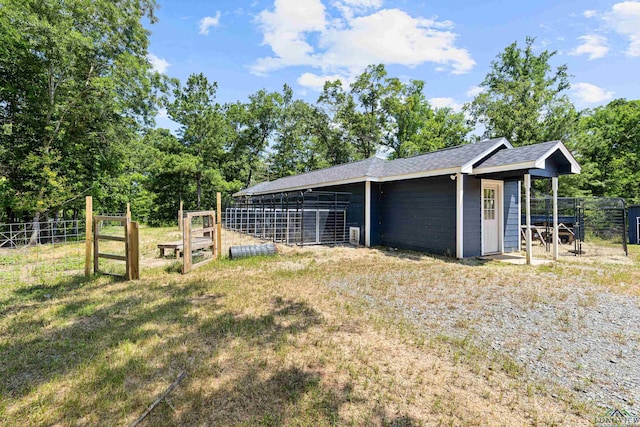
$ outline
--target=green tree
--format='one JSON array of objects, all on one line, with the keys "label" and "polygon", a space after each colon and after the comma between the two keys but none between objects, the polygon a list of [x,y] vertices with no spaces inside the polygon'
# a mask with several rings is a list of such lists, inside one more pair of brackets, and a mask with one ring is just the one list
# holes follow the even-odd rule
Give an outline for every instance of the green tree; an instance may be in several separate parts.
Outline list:
[{"label": "green tree", "polygon": [[471,115],[473,124],[485,126],[484,137],[505,137],[516,146],[525,145],[551,140],[569,140],[577,115],[567,96],[567,91],[570,87],[567,66],[562,65],[553,70],[550,61],[557,53],[545,50],[538,55],[534,53],[534,38],[527,37],[524,48],[520,48],[516,42],[508,46],[491,64],[491,69],[480,86],[485,90],[464,108]]},{"label": "green tree", "polygon": [[582,166],[582,174],[577,178],[579,187],[595,196],[618,197],[623,197],[629,202],[640,203],[640,170],[638,166],[640,162],[640,100],[628,101],[624,99],[617,99],[606,105],[583,113],[579,125],[576,140],[577,157]]},{"label": "green tree", "polygon": [[[0,175],[5,181],[3,199],[5,218],[12,220],[32,215],[37,219],[43,213],[58,211],[65,200],[72,200],[89,189],[95,190],[110,182],[121,173],[128,146],[140,128],[150,122],[155,104],[154,85],[156,78],[150,71],[150,65],[147,59],[148,33],[140,21],[145,17],[154,23],[155,0],[97,0],[90,2],[79,0],[5,0],[0,8],[0,121],[4,130],[0,139]],[[109,194],[101,193],[96,202],[107,210],[113,209],[114,198]]]},{"label": "green tree", "polygon": [[170,118],[182,125],[178,131],[187,153],[196,158],[194,178],[196,186],[196,196],[195,205],[199,210],[203,205],[203,184],[210,192],[213,187],[219,187],[223,181],[220,170],[224,155],[224,145],[227,135],[227,127],[221,106],[215,102],[217,83],[210,83],[204,74],[191,74],[184,88],[178,86],[174,91],[174,101],[168,104],[167,110]]},{"label": "green tree", "polygon": [[424,82],[420,80],[413,80],[406,85],[396,78],[387,79],[387,88],[386,95],[382,101],[382,107],[387,116],[385,120],[386,128],[384,143],[391,151],[391,157],[398,158],[419,154],[466,143],[466,136],[471,130],[462,113],[456,113],[450,108],[433,109],[429,104],[423,93]]},{"label": "green tree", "polygon": [[[382,102],[387,95],[389,81],[386,77],[387,72],[383,64],[368,66],[363,73],[359,75],[350,87],[352,96],[347,99],[345,114],[349,115],[345,119],[349,124],[349,130],[353,139],[354,149],[364,158],[369,158],[375,154],[382,141],[383,130],[386,124],[387,115],[382,107]],[[353,100],[359,100],[357,109]]]},{"label": "green tree", "polygon": [[184,144],[167,129],[154,129],[146,134],[143,139],[143,143],[146,148],[145,152],[149,163],[145,167],[148,177],[144,184],[152,196],[152,203],[149,214],[149,223],[153,225],[174,223],[180,200],[184,201],[186,207],[195,206],[196,202],[196,187],[194,177],[198,168],[199,159],[191,153]]},{"label": "green tree", "polygon": [[[231,130],[228,151],[229,155],[232,159],[227,168],[227,173],[232,174],[235,178],[243,181],[246,188],[254,182],[268,179],[268,169],[265,162],[265,154],[280,120],[282,100],[282,95],[276,92],[268,92],[260,89],[257,93],[250,95],[248,103],[237,102],[226,107],[226,114]],[[255,177],[256,172],[261,176]]]},{"label": "green tree", "polygon": [[282,100],[281,111],[272,147],[273,153],[270,157],[270,178],[276,178],[303,173],[329,164],[323,158],[324,147],[320,135],[325,131],[319,128],[322,124],[321,111],[301,100],[294,100],[292,88],[284,84]]},{"label": "green tree", "polygon": [[355,104],[351,95],[345,92],[340,80],[326,82],[323,87],[323,90],[317,101],[323,110],[324,115],[319,122],[319,127],[321,142],[325,149],[328,155],[329,162],[334,165],[346,163],[362,156],[357,155],[351,136],[350,130],[352,126],[351,122],[352,118],[355,113]]}]

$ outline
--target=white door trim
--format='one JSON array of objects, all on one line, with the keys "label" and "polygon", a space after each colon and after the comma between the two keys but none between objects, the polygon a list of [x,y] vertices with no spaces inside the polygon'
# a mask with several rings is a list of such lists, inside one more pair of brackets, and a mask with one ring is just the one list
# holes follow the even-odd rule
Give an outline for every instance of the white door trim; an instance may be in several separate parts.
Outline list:
[{"label": "white door trim", "polygon": [[498,189],[497,194],[496,211],[498,222],[498,241],[499,253],[504,253],[504,219],[503,221],[504,213],[504,182],[499,180],[482,179],[481,182],[480,200],[481,214],[480,241],[481,239],[481,254],[485,256],[484,241],[484,207],[483,202],[484,184],[497,185]]}]

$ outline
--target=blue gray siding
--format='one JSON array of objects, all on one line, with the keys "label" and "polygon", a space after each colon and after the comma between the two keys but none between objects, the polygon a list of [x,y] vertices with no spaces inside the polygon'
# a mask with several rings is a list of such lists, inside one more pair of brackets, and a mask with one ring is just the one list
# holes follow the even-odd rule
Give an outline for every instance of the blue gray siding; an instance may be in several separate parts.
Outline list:
[{"label": "blue gray siding", "polygon": [[463,175],[464,184],[463,191],[464,191],[463,204],[464,211],[463,216],[463,232],[464,236],[463,243],[463,257],[481,256],[481,250],[481,180],[471,176]]},{"label": "blue gray siding", "polygon": [[504,252],[513,252],[519,250],[520,236],[520,219],[518,214],[518,210],[520,195],[518,189],[518,181],[504,181]]},{"label": "blue gray siding", "polygon": [[634,244],[639,243],[637,232],[637,218],[640,217],[640,205],[634,205],[629,207],[628,212],[629,241],[629,243]]},{"label": "blue gray siding", "polygon": [[381,215],[381,211],[382,183],[371,182],[371,215],[370,238],[370,245],[373,246],[381,245],[380,231],[382,222]]},{"label": "blue gray siding", "polygon": [[380,243],[385,246],[429,252],[436,254],[447,254],[455,256],[456,250],[455,238],[456,234],[456,204],[455,197],[456,183],[446,176],[383,183],[380,210]]}]

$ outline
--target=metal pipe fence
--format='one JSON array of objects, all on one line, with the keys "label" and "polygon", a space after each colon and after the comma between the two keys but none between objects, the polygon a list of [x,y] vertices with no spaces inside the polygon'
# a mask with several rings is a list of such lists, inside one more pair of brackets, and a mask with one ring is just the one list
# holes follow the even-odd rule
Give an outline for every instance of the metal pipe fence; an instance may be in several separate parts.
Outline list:
[{"label": "metal pipe fence", "polygon": [[226,208],[223,217],[223,226],[227,229],[249,235],[259,239],[266,240],[292,245],[335,244],[348,242],[348,230],[346,222],[346,210],[322,209],[309,209],[305,208],[291,209],[270,208],[262,206],[253,208],[248,207],[238,208]]},{"label": "metal pipe fence", "polygon": [[64,243],[82,241],[85,237],[85,221],[84,220],[53,220],[38,222],[0,224],[0,248],[16,248],[32,244]]},{"label": "metal pipe fence", "polygon": [[[59,220],[51,219],[47,221],[4,224],[0,224],[0,285],[15,283],[48,283],[62,276],[80,276],[84,273],[86,231],[85,218],[76,220]],[[99,221],[99,228],[102,233],[110,235],[122,234],[122,224],[111,221]]]}]

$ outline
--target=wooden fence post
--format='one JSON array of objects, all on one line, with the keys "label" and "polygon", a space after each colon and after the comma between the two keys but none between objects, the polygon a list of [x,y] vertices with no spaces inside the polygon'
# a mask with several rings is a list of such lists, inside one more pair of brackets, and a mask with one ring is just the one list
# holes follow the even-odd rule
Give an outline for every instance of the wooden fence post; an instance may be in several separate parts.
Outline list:
[{"label": "wooden fence post", "polygon": [[191,248],[191,226],[190,228],[191,217],[183,218],[183,225],[182,229],[183,233],[183,269],[182,273],[185,274],[191,270],[192,259]]},{"label": "wooden fence post", "polygon": [[92,196],[86,196],[86,200],[85,219],[86,222],[85,227],[85,232],[86,236],[85,241],[85,276],[86,278],[90,277],[91,273],[92,244],[93,215],[92,214]]},{"label": "wooden fence post", "polygon": [[126,217],[130,219],[128,220],[131,220],[131,216],[130,203],[127,203],[126,208]]},{"label": "wooden fence post", "polygon": [[217,203],[217,208],[216,231],[216,236],[217,240],[216,245],[216,254],[217,258],[221,258],[222,254],[222,240],[221,236],[222,226],[222,215],[221,211],[222,207],[221,200],[221,193],[217,191],[216,195]]},{"label": "wooden fence post", "polygon": [[178,213],[178,230],[182,230],[183,222],[183,202],[184,201],[180,200],[180,205]]},{"label": "wooden fence post", "polygon": [[139,262],[140,258],[139,251],[139,222],[131,222],[130,225],[128,239],[129,237],[129,242],[128,249],[129,247],[128,261],[130,264],[129,270],[130,274],[130,280],[140,280],[140,273]]},{"label": "wooden fence post", "polygon": [[94,235],[93,244],[93,266],[94,274],[97,274],[99,270],[99,242],[98,235],[99,221],[96,221],[96,218],[93,218],[93,231]]}]

